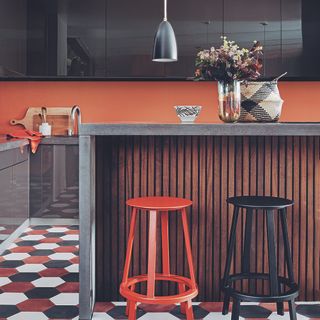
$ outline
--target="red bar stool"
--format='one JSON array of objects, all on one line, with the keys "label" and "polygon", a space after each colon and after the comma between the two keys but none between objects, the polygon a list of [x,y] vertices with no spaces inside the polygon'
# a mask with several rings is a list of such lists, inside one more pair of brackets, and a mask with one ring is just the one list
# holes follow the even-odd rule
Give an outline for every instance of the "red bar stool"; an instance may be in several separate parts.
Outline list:
[{"label": "red bar stool", "polygon": [[[131,199],[126,202],[128,206],[132,207],[132,214],[123,277],[120,287],[120,294],[127,299],[127,314],[129,320],[136,320],[136,310],[138,302],[148,304],[168,304],[181,303],[181,313],[186,314],[186,320],[194,320],[191,300],[198,295],[198,289],[195,279],[187,217],[186,208],[192,205],[192,201],[185,199],[169,197],[144,197]],[[169,211],[177,211],[181,214],[187,257],[189,268],[190,278],[171,274],[170,269],[169,240],[168,215]],[[148,269],[147,274],[134,276],[129,278],[129,270],[131,259],[136,221],[137,214],[137,210],[142,210],[149,214],[149,229],[148,252]],[[170,281],[178,283],[179,293],[175,295],[167,296],[155,296],[155,281],[164,281]],[[162,252],[163,268],[162,273],[156,273],[156,246],[157,216],[161,217],[162,245]],[[147,282],[147,293],[143,294],[135,292],[135,285],[142,282]]]}]

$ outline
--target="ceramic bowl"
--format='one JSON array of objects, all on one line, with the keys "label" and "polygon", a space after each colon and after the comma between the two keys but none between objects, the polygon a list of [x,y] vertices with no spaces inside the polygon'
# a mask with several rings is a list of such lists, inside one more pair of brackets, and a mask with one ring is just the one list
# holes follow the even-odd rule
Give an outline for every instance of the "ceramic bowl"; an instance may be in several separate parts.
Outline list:
[{"label": "ceramic bowl", "polygon": [[185,105],[183,106],[176,106],[174,107],[176,111],[177,115],[180,119],[182,123],[193,123],[200,113],[202,107],[200,106],[189,106]]}]

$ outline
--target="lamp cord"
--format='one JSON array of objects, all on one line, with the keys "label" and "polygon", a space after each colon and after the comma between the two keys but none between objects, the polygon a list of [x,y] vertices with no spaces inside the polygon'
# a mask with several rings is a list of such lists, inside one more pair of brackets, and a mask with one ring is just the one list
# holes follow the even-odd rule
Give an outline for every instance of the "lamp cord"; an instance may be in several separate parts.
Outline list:
[{"label": "lamp cord", "polygon": [[162,20],[167,21],[167,0],[164,0],[164,19]]}]

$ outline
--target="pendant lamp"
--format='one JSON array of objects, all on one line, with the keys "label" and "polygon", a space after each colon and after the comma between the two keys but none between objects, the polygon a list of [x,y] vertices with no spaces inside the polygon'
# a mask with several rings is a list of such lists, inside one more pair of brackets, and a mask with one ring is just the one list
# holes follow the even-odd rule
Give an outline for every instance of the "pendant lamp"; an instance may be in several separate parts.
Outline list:
[{"label": "pendant lamp", "polygon": [[164,0],[164,17],[158,28],[156,35],[155,35],[153,51],[153,56],[152,60],[156,62],[174,62],[178,60],[177,46],[175,34],[173,29],[171,25],[167,20],[167,0]]}]

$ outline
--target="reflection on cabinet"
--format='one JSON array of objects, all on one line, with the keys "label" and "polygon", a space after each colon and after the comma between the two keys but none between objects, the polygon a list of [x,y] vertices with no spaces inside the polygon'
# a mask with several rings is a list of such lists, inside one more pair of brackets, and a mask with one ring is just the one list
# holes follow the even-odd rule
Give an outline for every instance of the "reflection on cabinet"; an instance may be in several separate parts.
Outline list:
[{"label": "reflection on cabinet", "polygon": [[78,178],[79,172],[79,153],[78,146],[74,145],[40,145],[36,154],[31,155],[30,170],[31,179],[30,188],[30,217],[55,218],[78,218],[78,192],[79,182]]},{"label": "reflection on cabinet", "polygon": [[0,53],[0,76],[41,76],[104,77],[108,78],[121,77],[138,77],[184,78],[193,76],[195,55],[198,49],[220,45],[222,35],[226,35],[231,39],[246,47],[251,46],[253,40],[260,40],[265,50],[264,59],[265,67],[262,75],[268,77],[276,76],[288,70],[288,77],[300,76],[309,77],[319,75],[320,63],[316,58],[320,48],[319,41],[316,41],[316,33],[320,26],[318,15],[320,4],[318,0],[270,0],[266,1],[244,0],[177,0],[168,2],[168,17],[173,26],[177,38],[179,58],[177,63],[157,63],[152,61],[151,57],[154,35],[163,17],[163,1],[97,0],[4,0],[0,2],[0,44],[3,49]]},{"label": "reflection on cabinet", "polygon": [[0,196],[0,242],[4,241],[11,233],[25,221],[29,218],[29,171],[28,148],[24,146],[22,154],[20,148],[6,151],[0,152],[0,185],[1,189]]}]

